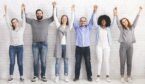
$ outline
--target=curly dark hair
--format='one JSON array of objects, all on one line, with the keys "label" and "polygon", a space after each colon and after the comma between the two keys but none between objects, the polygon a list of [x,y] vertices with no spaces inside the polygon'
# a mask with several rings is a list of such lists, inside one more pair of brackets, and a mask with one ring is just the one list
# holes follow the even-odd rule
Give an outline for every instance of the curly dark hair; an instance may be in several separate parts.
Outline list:
[{"label": "curly dark hair", "polygon": [[105,20],[106,22],[106,27],[110,26],[111,22],[111,20],[109,16],[107,15],[101,15],[98,19],[98,23],[97,21],[98,25],[102,26],[100,25],[102,25],[102,20]]}]

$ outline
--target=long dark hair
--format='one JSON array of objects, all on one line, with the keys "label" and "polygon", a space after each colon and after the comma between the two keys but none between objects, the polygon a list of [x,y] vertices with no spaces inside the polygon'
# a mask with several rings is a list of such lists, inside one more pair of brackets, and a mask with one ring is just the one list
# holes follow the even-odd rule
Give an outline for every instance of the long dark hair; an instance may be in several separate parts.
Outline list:
[{"label": "long dark hair", "polygon": [[69,19],[67,15],[62,15],[61,18],[61,25],[64,23],[62,21],[63,17],[67,17],[67,21],[66,25],[69,25]]},{"label": "long dark hair", "polygon": [[106,26],[105,24],[106,27],[110,26],[111,22],[111,20],[109,16],[107,15],[101,15],[98,19],[98,23],[97,21],[98,25],[100,25],[101,27],[102,23],[101,24],[102,20],[105,20],[106,22]]},{"label": "long dark hair", "polygon": [[[20,21],[16,18],[14,18],[11,20],[11,24],[12,23],[14,19],[15,20],[18,22]],[[16,28],[13,24],[11,25],[14,31]]]},{"label": "long dark hair", "polygon": [[128,27],[131,28],[132,26],[129,20],[130,19],[124,18],[123,17],[120,21],[121,24],[124,29],[128,29],[123,25],[122,20],[125,19],[126,19],[128,23]]}]

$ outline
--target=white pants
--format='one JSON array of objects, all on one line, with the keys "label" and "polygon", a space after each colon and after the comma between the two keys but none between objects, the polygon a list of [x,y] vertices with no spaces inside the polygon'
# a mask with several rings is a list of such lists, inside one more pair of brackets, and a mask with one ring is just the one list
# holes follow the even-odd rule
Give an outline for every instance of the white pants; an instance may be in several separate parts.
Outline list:
[{"label": "white pants", "polygon": [[109,63],[110,51],[110,47],[109,46],[107,47],[96,46],[97,60],[98,64],[97,65],[97,75],[100,75],[101,73],[101,68],[104,61],[105,68],[106,74],[107,75],[109,75]]}]

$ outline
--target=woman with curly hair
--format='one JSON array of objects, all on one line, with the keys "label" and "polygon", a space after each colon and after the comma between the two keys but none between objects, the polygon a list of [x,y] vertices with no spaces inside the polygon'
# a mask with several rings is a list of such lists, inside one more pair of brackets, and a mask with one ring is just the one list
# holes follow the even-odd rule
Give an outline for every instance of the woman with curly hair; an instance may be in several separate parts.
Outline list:
[{"label": "woman with curly hair", "polygon": [[100,81],[101,69],[103,62],[104,61],[106,72],[106,78],[107,82],[111,82],[111,80],[109,76],[109,67],[110,69],[109,64],[110,50],[111,42],[111,38],[112,40],[111,35],[111,30],[114,20],[114,18],[112,24],[111,23],[110,17],[107,15],[101,15],[98,19],[98,21],[96,25],[95,25],[97,29],[96,38],[96,45],[97,61],[98,61],[97,68],[97,78],[96,80],[97,82]]},{"label": "woman with curly hair", "polygon": [[136,26],[140,13],[142,9],[142,6],[141,8],[140,6],[139,11],[132,25],[129,20],[127,18],[123,18],[119,21],[117,12],[117,8],[115,8],[115,16],[117,17],[116,20],[118,27],[120,31],[120,36],[119,40],[120,44],[120,51],[119,49],[120,57],[120,68],[121,82],[125,82],[124,78],[125,62],[127,62],[127,82],[131,82],[132,81],[131,78],[131,72],[132,64],[133,48],[133,43],[134,43],[136,42],[134,32],[134,30]]}]

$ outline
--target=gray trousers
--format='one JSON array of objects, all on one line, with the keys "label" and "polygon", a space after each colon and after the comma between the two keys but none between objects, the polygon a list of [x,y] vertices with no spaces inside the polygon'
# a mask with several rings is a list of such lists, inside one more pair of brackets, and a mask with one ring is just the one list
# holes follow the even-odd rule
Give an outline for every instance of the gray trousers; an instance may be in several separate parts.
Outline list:
[{"label": "gray trousers", "polygon": [[119,50],[120,56],[120,72],[121,76],[124,76],[125,66],[126,61],[127,63],[127,76],[131,76],[132,63],[133,49],[133,44],[131,43],[121,43],[120,46],[120,52]]}]

